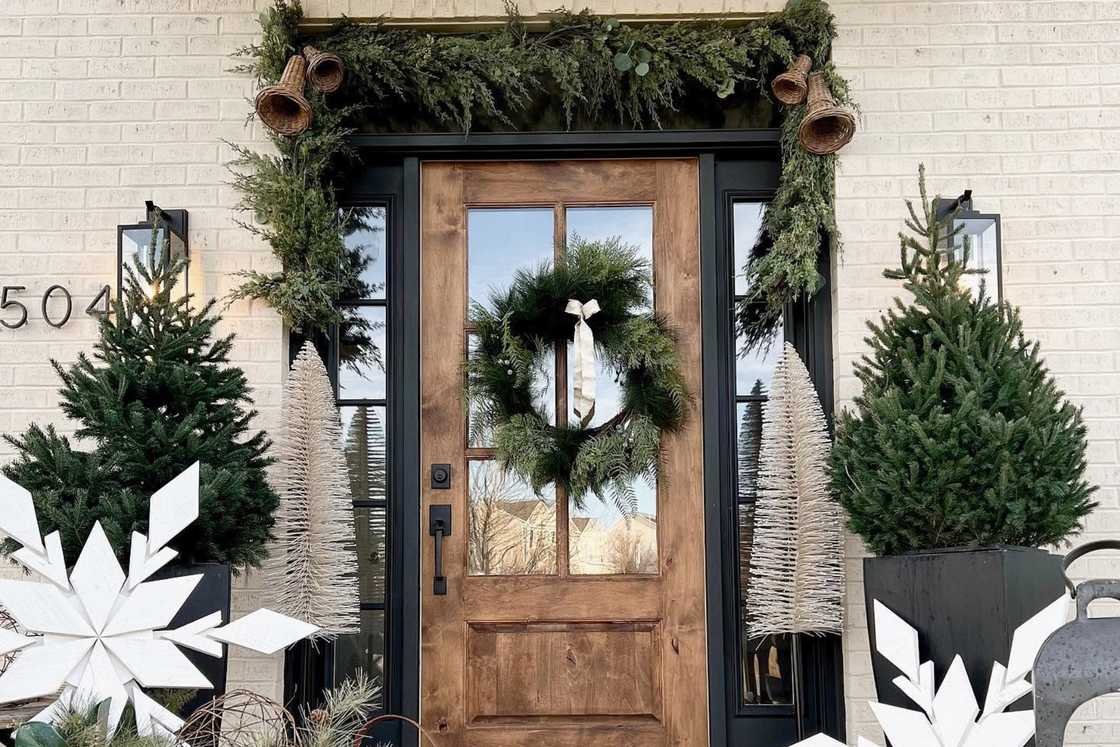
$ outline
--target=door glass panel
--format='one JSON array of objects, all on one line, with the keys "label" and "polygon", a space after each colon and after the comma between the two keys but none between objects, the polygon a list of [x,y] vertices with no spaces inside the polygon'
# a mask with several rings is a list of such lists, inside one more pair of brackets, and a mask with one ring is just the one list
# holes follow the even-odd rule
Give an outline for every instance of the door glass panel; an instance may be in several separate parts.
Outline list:
[{"label": "door glass panel", "polygon": [[493,290],[503,291],[508,288],[518,270],[534,270],[554,258],[553,208],[488,208],[468,210],[468,290],[470,300],[491,309],[490,297]]},{"label": "door glass panel", "polygon": [[386,500],[386,453],[385,410],[384,406],[348,406],[340,408],[344,454],[350,481],[352,499],[356,501]]},{"label": "door glass panel", "polygon": [[[535,376],[537,387],[533,399],[536,407],[546,413],[548,422],[555,425],[555,354],[550,351],[543,355]],[[480,402],[472,399],[468,404],[468,446],[475,448],[493,448],[493,434],[483,423],[479,413]],[[478,347],[478,335],[468,334],[468,355],[475,355]]]},{"label": "door glass panel", "polygon": [[356,285],[343,291],[344,299],[385,299],[387,254],[386,207],[352,207],[339,210],[343,217],[343,238],[346,249],[346,260],[357,275]]},{"label": "door glass panel", "polygon": [[734,291],[736,296],[747,295],[748,288],[743,270],[758,240],[761,230],[763,217],[765,209],[765,203],[757,202],[736,202],[733,206],[734,282]]},{"label": "door glass panel", "polygon": [[[385,682],[385,614],[383,610],[361,610],[360,633],[340,636],[334,642],[334,677],[336,685],[360,671],[380,682]],[[382,697],[379,692],[375,703],[370,704],[370,710],[378,710],[382,704]]]},{"label": "door glass panel", "polygon": [[494,460],[474,460],[469,462],[468,571],[470,575],[535,575],[556,573],[556,516],[555,489],[549,485],[537,496],[528,484],[518,476],[503,469]]},{"label": "door glass panel", "polygon": [[384,399],[386,392],[385,354],[386,346],[386,309],[382,306],[351,306],[340,309],[344,319],[339,326],[339,399]]},{"label": "door glass panel", "polygon": [[385,601],[385,576],[387,552],[386,535],[386,507],[355,508],[355,528],[357,540],[356,545],[359,564],[360,598],[362,602],[380,603]]},{"label": "door glass panel", "polygon": [[570,501],[569,538],[569,556],[570,572],[575,575],[632,574],[658,574],[658,562],[656,510],[656,489],[640,479],[631,484],[639,506],[636,514],[626,516],[609,499],[605,501],[595,494],[587,496],[582,509]]},{"label": "door glass panel", "polygon": [[[624,514],[609,496],[588,495],[582,508],[569,501],[569,568],[573,575],[604,574],[654,574],[658,573],[657,510],[657,487],[639,479],[630,484],[637,510],[633,515]],[[653,206],[566,208],[566,223],[569,236],[594,241],[617,238],[653,266]],[[589,426],[597,426],[607,422],[621,410],[622,389],[618,373],[597,356],[596,365],[596,404]],[[569,374],[567,381],[568,421],[574,424],[581,420],[576,413],[572,378]],[[568,344],[568,372],[572,370],[574,347]]]}]

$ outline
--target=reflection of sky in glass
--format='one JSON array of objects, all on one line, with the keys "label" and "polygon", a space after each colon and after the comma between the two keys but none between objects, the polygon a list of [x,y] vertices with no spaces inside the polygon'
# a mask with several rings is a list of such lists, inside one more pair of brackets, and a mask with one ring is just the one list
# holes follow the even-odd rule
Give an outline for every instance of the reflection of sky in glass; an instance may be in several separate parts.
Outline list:
[{"label": "reflection of sky in glass", "polygon": [[747,293],[747,288],[743,270],[760,233],[765,203],[757,202],[736,202],[733,206],[734,271],[735,275],[734,291],[735,295],[743,295]]},{"label": "reflection of sky in glass", "polygon": [[[736,394],[741,395],[748,395],[754,393],[752,389],[757,381],[761,381],[763,385],[761,393],[765,394],[769,393],[775,365],[781,355],[783,343],[783,329],[779,326],[774,339],[768,350],[756,348],[746,355],[738,355],[735,360],[736,372]],[[741,339],[741,335],[737,333],[736,350],[741,351],[745,345]]]},{"label": "reflection of sky in glass", "polygon": [[497,461],[490,459],[476,459],[469,462],[470,500],[476,502],[487,498],[507,502],[535,501],[539,499],[550,505],[555,503],[555,488],[551,485],[543,488],[540,495],[535,493],[529,483],[512,470],[503,470]]},{"label": "reflection of sky in glass", "polygon": [[[386,391],[384,361],[386,350],[385,307],[351,307],[344,312],[349,316],[361,316],[370,326],[358,333],[370,341],[370,345],[358,345],[348,344],[345,338],[345,328],[340,332],[339,393],[340,399],[383,399]],[[380,364],[374,359],[375,354],[379,356]]]},{"label": "reflection of sky in glass", "polygon": [[480,302],[489,307],[491,290],[506,290],[518,269],[534,270],[554,258],[553,212],[551,208],[468,209],[468,288],[470,300]]},{"label": "reflection of sky in glass", "polygon": [[360,275],[360,281],[365,286],[362,292],[363,297],[374,298],[383,298],[385,294],[386,272],[386,211],[384,207],[343,208],[349,211],[348,222],[355,229],[343,234],[343,239],[348,252],[356,252],[368,260]]},{"label": "reflection of sky in glass", "polygon": [[590,241],[601,241],[614,237],[621,237],[624,243],[636,247],[638,255],[652,263],[653,219],[653,209],[649,206],[629,206],[625,207],[608,207],[566,208],[566,225],[569,236],[574,235]]},{"label": "reflection of sky in glass", "polygon": [[[570,517],[590,517],[596,519],[603,527],[609,527],[625,519],[615,506],[613,500],[610,495],[601,496],[589,493],[584,499],[585,507],[581,509],[577,508],[573,503],[570,507]],[[644,479],[640,478],[631,483],[638,502],[638,512],[656,519],[657,513],[656,488],[646,483]]]}]

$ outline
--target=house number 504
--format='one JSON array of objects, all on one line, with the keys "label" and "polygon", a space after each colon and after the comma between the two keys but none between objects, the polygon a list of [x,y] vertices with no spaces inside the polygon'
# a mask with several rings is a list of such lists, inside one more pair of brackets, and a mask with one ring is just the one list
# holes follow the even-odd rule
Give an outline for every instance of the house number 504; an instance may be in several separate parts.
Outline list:
[{"label": "house number 504", "polygon": [[[43,320],[52,327],[61,328],[70,320],[73,309],[73,301],[70,291],[62,285],[54,284],[47,288],[40,298],[40,309]],[[0,317],[0,324],[9,329],[18,329],[28,323],[28,310],[25,302],[12,297],[26,290],[26,286],[13,285],[0,287],[0,311],[4,316]],[[110,302],[110,286],[106,283],[85,309],[86,314],[97,316],[108,313]],[[65,311],[60,315],[56,314],[54,318],[48,313],[48,304],[54,298],[64,299]]]}]

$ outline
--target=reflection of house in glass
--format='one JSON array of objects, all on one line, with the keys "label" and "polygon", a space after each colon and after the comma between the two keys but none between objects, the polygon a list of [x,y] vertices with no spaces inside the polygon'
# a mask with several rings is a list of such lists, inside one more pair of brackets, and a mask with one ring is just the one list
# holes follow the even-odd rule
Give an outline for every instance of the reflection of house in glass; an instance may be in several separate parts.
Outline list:
[{"label": "reflection of house in glass", "polygon": [[492,494],[480,500],[471,500],[469,570],[472,575],[521,575],[554,573],[556,567],[555,507],[542,499],[505,500]]},{"label": "reflection of house in glass", "polygon": [[[473,575],[511,575],[550,574],[557,572],[556,513],[555,503],[535,495],[520,480],[507,474],[495,462],[479,461],[471,464],[471,489],[469,535],[469,572]],[[658,572],[656,518],[650,514],[640,513],[627,519],[617,514],[610,523],[600,518],[576,516],[569,523],[570,573],[574,575],[603,574],[654,574]]]},{"label": "reflection of house in glass", "polygon": [[619,516],[609,525],[599,519],[584,517],[573,518],[570,522],[570,568],[572,574],[654,574],[658,573],[657,554],[657,535],[656,516],[644,513],[639,513],[629,519]]}]

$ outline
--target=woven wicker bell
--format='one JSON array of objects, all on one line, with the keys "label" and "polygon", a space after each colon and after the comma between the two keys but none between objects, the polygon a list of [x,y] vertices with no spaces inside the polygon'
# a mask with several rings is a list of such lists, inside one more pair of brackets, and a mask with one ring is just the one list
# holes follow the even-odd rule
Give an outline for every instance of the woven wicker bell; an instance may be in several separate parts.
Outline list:
[{"label": "woven wicker bell", "polygon": [[341,59],[338,55],[328,52],[324,52],[310,46],[304,46],[303,53],[308,63],[307,73],[310,83],[317,90],[323,93],[329,93],[338,89],[342,84],[345,73],[345,69]]},{"label": "woven wicker bell", "polygon": [[831,154],[836,152],[853,139],[856,127],[855,119],[852,113],[846,109],[837,105],[832,97],[823,73],[812,73],[808,79],[808,101],[805,116],[799,128],[798,134],[801,145],[809,152],[820,155]]},{"label": "woven wicker bell", "polygon": [[288,61],[278,83],[262,89],[257,95],[255,101],[255,109],[258,116],[269,129],[278,134],[291,136],[301,133],[309,127],[312,115],[311,106],[303,94],[305,81],[306,61],[302,56],[293,55]]},{"label": "woven wicker bell", "polygon": [[775,97],[783,104],[789,106],[798,105],[805,100],[808,89],[807,79],[812,65],[812,59],[807,55],[802,54],[796,57],[789,66],[786,72],[780,74],[773,79],[771,86]]}]

